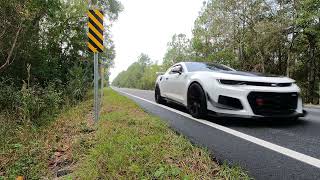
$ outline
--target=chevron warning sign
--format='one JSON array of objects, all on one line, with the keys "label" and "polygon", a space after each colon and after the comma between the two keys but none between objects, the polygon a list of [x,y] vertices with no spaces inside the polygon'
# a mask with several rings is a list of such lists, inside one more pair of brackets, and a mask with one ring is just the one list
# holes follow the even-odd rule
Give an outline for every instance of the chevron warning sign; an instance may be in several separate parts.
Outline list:
[{"label": "chevron warning sign", "polygon": [[104,29],[103,22],[104,16],[102,11],[98,10],[89,10],[88,13],[88,20],[89,18],[88,25],[89,30],[88,35],[88,48],[90,52],[95,52],[93,53],[99,52],[103,52],[104,48],[103,43],[103,35]]}]

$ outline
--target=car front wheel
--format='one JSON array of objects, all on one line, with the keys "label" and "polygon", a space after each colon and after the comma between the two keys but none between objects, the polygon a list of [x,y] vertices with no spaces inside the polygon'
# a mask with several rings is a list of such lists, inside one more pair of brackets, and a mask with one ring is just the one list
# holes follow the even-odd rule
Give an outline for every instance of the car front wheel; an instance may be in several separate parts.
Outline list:
[{"label": "car front wheel", "polygon": [[206,117],[207,113],[206,96],[201,86],[197,83],[193,83],[189,88],[187,97],[188,99],[188,103],[187,107],[191,116],[195,117],[196,118],[202,118]]},{"label": "car front wheel", "polygon": [[158,85],[157,85],[155,89],[155,101],[160,104],[165,104],[166,102],[166,101],[161,95],[160,89]]}]

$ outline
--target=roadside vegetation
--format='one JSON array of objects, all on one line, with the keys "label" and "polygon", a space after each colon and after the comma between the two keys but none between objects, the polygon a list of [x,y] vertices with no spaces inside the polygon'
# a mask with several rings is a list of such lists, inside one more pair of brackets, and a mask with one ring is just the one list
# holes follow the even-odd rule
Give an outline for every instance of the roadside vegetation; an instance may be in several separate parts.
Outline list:
[{"label": "roadside vegetation", "polygon": [[[88,53],[86,44],[87,40],[86,28],[87,20],[88,1],[76,0],[61,1],[57,0],[0,0],[0,7],[0,133],[0,176],[14,178],[14,175],[21,174],[37,179],[41,177],[48,165],[38,162],[47,157],[45,153],[51,154],[55,151],[48,147],[48,151],[42,147],[46,131],[50,131],[51,123],[55,124],[60,114],[84,101],[89,91],[92,87],[93,75],[93,67],[92,54]],[[112,65],[115,56],[114,45],[110,33],[111,26],[110,21],[105,26],[105,37],[108,37],[108,43],[105,44],[106,52],[100,53],[99,57],[108,59],[108,63],[99,66],[107,72],[104,78],[108,81],[109,69]],[[93,0],[92,4],[97,4],[105,13],[109,20],[116,21],[123,6],[116,0],[101,1]],[[49,138],[49,143],[55,143],[57,139]],[[51,134],[56,132],[46,132]]]},{"label": "roadside vegetation", "polygon": [[0,117],[2,119],[0,133],[1,138],[0,145],[1,149],[0,160],[0,179],[14,179],[18,176],[22,176],[26,179],[40,179],[47,178],[51,179],[55,177],[70,173],[75,163],[86,154],[88,149],[94,144],[94,137],[92,133],[94,130],[91,113],[92,107],[92,96],[89,96],[91,100],[86,100],[74,107],[62,111],[61,114],[54,118],[52,117],[46,119],[46,126],[36,126],[26,123],[17,125],[12,123],[10,118]]},{"label": "roadside vegetation", "polygon": [[8,178],[13,180],[18,176],[23,176],[27,179],[59,178],[64,179],[250,179],[245,171],[238,167],[231,167],[226,164],[218,165],[206,150],[200,148],[190,143],[187,139],[171,130],[162,120],[146,113],[134,102],[110,89],[105,89],[99,124],[94,124],[92,116],[92,96],[75,107],[65,110],[45,127],[37,128],[30,126],[21,126],[13,131],[1,130],[1,137],[10,137],[1,145],[0,168],[0,179]]},{"label": "roadside vegetation", "polygon": [[[153,62],[145,55],[138,56],[138,61],[132,65],[125,71],[119,74],[113,82],[113,85],[123,87],[149,89],[154,89],[154,84],[149,82],[154,82],[156,77],[155,71],[164,71],[169,67],[175,63],[183,61],[195,61],[218,62],[232,67],[239,70],[252,71],[287,76],[295,79],[302,90],[302,94],[305,103],[319,104],[320,80],[320,21],[319,17],[320,1],[316,0],[285,1],[281,0],[258,1],[246,0],[227,0],[223,1],[207,0],[204,4],[194,24],[192,35],[190,39],[184,34],[176,34],[168,44],[167,52],[164,55],[163,62],[160,66],[157,62]],[[146,64],[144,59],[149,59]]]},{"label": "roadside vegetation", "polygon": [[162,120],[146,113],[136,104],[131,100],[118,94],[112,90],[107,90],[103,101],[104,105],[101,110],[102,115],[96,133],[96,145],[91,149],[89,154],[80,162],[76,169],[69,177],[75,177],[79,179],[249,179],[248,175],[238,167],[231,168],[226,165],[220,166],[212,160],[208,152],[190,143],[187,139],[171,130]]},{"label": "roadside vegetation", "polygon": [[[53,115],[64,106],[72,106],[82,101],[88,90],[92,87],[93,71],[93,67],[92,54],[88,53],[86,42],[87,41],[86,26],[87,20],[86,16],[88,5],[86,1],[74,0],[70,1],[48,0],[49,1],[35,0],[22,1],[18,0],[1,0],[0,5],[0,101],[1,116],[11,119],[12,123],[20,124],[29,123],[33,125],[40,125],[44,119]],[[99,1],[98,4],[105,12],[109,19],[116,20],[122,7],[120,3],[116,0],[110,0],[108,1]],[[109,63],[100,66],[107,72],[112,64],[115,54],[113,42],[109,39],[105,53],[100,53],[100,58],[107,58]],[[106,37],[110,36],[110,24],[106,23]],[[105,77],[108,81],[108,72]]]}]

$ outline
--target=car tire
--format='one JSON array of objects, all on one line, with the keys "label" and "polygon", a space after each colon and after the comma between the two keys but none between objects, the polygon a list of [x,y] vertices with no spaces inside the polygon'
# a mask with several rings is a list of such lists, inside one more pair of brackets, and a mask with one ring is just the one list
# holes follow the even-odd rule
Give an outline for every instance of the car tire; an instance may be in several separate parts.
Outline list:
[{"label": "car tire", "polygon": [[161,94],[159,86],[157,85],[155,89],[155,101],[160,104],[166,104],[166,100],[161,96]]},{"label": "car tire", "polygon": [[199,83],[192,83],[188,89],[187,98],[187,103],[188,103],[187,107],[189,112],[192,117],[199,118],[205,118],[207,115],[207,106],[206,97],[205,93]]}]

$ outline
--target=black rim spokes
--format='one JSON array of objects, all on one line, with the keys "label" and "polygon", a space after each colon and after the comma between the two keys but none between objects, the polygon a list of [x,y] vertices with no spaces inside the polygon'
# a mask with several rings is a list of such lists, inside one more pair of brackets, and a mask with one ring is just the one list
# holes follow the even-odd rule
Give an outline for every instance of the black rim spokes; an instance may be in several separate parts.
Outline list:
[{"label": "black rim spokes", "polygon": [[199,100],[200,102],[199,98],[193,97],[195,96],[190,95],[190,110],[192,114],[194,114],[198,113],[198,112],[200,108],[200,104]]}]

